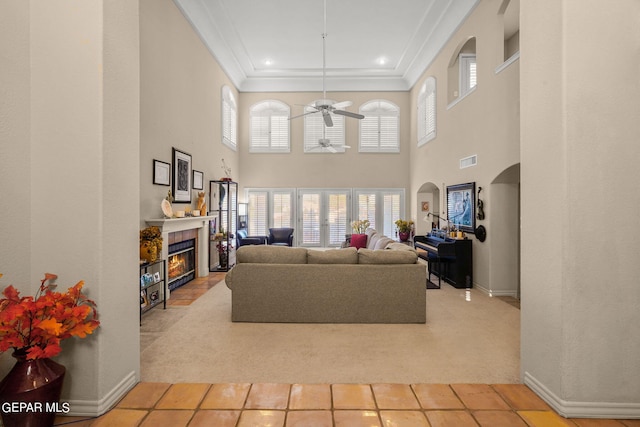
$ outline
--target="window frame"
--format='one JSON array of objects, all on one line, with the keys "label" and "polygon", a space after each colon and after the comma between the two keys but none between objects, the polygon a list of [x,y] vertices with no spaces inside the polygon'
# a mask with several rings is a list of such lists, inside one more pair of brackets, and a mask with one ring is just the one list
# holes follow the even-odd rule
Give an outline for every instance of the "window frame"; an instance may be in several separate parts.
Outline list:
[{"label": "window frame", "polygon": [[425,80],[418,97],[417,116],[417,133],[418,137],[417,146],[419,147],[436,138],[437,134],[437,81],[435,77],[431,76]]},{"label": "window frame", "polygon": [[[358,151],[369,153],[400,153],[400,109],[398,105],[386,99],[375,99],[361,105],[358,112],[366,117],[359,121],[359,138]],[[373,144],[363,145],[363,138],[364,132],[363,127],[367,124],[367,120],[373,118],[378,122],[375,124],[377,128],[376,147],[371,148]],[[382,145],[384,120],[382,119],[395,119],[395,129],[390,129],[389,133],[393,133],[394,144],[387,147]],[[374,104],[378,104],[376,109],[372,112],[367,112],[366,108]],[[389,108],[384,108],[386,104]]]},{"label": "window frame", "polygon": [[[291,140],[290,129],[290,106],[282,101],[274,100],[266,100],[255,103],[250,107],[249,130],[250,134],[249,149],[249,153],[290,153],[291,149],[290,138]],[[286,124],[286,146],[281,146],[281,144],[274,144],[273,136],[274,118],[283,119]],[[266,125],[267,129],[260,129],[260,131],[266,133],[268,141],[266,146],[256,144],[255,138],[256,126],[254,126],[254,119],[266,117],[267,121]],[[256,111],[260,108],[264,108],[259,111]]]},{"label": "window frame", "polygon": [[233,150],[237,151],[238,116],[237,105],[234,95],[229,86],[225,85],[222,87],[221,116],[221,133],[222,143]]}]

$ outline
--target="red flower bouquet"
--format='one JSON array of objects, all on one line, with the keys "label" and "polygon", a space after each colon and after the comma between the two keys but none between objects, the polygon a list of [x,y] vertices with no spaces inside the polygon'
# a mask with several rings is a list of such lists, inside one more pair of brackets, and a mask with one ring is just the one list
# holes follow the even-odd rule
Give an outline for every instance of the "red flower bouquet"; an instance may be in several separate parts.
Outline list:
[{"label": "red flower bouquet", "polygon": [[99,325],[98,316],[95,302],[89,299],[82,292],[83,280],[63,293],[53,291],[51,281],[58,277],[47,272],[35,297],[30,296],[20,297],[19,292],[11,285],[4,289],[2,293],[4,298],[0,299],[0,353],[12,348],[17,351],[25,351],[28,359],[50,358],[61,352],[60,342],[64,339],[74,336],[83,338],[92,333]]}]

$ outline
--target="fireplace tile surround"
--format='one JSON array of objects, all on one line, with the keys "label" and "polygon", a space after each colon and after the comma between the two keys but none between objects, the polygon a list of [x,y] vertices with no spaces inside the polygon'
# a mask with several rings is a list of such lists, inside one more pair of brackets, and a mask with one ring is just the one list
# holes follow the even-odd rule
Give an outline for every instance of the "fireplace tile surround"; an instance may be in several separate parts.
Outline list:
[{"label": "fireplace tile surround", "polygon": [[[161,231],[163,240],[162,259],[168,260],[169,255],[168,251],[169,245],[178,242],[191,239],[196,239],[196,245],[195,249],[196,255],[196,277],[206,277],[209,273],[209,221],[215,217],[212,216],[204,216],[200,217],[194,217],[163,219],[147,219],[146,222],[149,226],[157,226]],[[168,293],[169,298],[171,293]]]}]

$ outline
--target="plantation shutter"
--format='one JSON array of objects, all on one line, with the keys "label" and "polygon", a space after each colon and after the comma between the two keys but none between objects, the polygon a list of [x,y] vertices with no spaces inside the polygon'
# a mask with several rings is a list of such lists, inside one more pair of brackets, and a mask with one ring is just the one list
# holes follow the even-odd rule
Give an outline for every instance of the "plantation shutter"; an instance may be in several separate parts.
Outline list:
[{"label": "plantation shutter", "polygon": [[250,152],[290,152],[289,139],[289,116],[290,108],[285,104],[279,101],[263,101],[252,106],[250,110]]},{"label": "plantation shutter", "polygon": [[267,235],[268,223],[267,207],[268,193],[266,192],[255,192],[251,191],[248,196],[248,231],[249,235]]},{"label": "plantation shutter", "polygon": [[312,193],[310,194],[304,194],[301,196],[302,200],[302,244],[316,245],[320,244],[320,197],[321,197],[319,193]]},{"label": "plantation shutter", "polygon": [[329,237],[329,246],[339,245],[344,241],[347,228],[347,198],[346,194],[328,194],[328,215]]},{"label": "plantation shutter", "polygon": [[376,193],[371,193],[367,194],[359,193],[357,199],[358,207],[357,211],[358,213],[357,220],[364,220],[366,219],[370,221],[370,227],[376,229]]},{"label": "plantation shutter", "polygon": [[286,193],[273,193],[273,227],[279,228],[292,226],[292,194],[288,192]]},{"label": "plantation shutter", "polygon": [[401,211],[401,199],[400,194],[387,193],[383,195],[384,204],[383,209],[384,213],[383,218],[384,218],[383,231],[385,235],[390,236],[395,236],[395,221],[400,219]]},{"label": "plantation shutter", "polygon": [[360,121],[360,131],[359,152],[399,152],[399,108],[395,105],[389,102],[382,100],[375,100],[362,105],[359,112],[366,117]]}]

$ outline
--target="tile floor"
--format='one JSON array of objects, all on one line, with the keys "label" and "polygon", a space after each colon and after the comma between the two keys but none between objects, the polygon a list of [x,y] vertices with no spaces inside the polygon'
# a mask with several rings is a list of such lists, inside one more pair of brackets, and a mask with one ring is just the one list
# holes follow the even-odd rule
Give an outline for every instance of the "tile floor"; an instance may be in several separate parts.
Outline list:
[{"label": "tile floor", "polygon": [[[257,383],[253,384],[153,383],[139,383],[119,403],[115,408],[98,418],[68,417],[57,417],[55,425],[78,427],[182,427],[261,427],[468,427],[640,427],[640,420],[565,419],[558,415],[527,387],[521,384],[486,385],[482,384],[279,384]],[[195,280],[173,292],[167,305],[188,305],[224,278],[224,273],[213,273],[208,277]]]},{"label": "tile floor", "polygon": [[330,384],[196,384],[140,383],[112,410],[99,418],[89,419],[70,417],[58,417],[55,424],[82,427],[135,427],[201,427],[205,426],[228,427],[392,427],[579,427],[639,427],[640,420],[613,420],[567,419],[560,417],[529,389],[522,384],[489,385],[483,384]]}]

